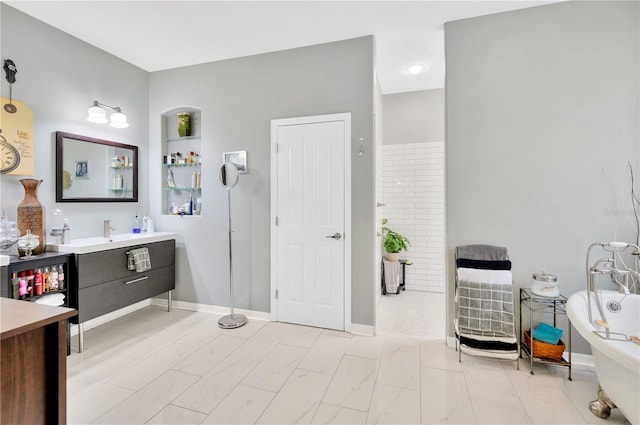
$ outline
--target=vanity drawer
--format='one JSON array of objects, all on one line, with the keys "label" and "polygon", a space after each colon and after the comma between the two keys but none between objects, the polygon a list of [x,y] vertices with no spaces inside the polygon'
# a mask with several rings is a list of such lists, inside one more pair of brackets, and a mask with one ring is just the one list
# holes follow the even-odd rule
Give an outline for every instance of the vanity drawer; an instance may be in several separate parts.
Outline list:
[{"label": "vanity drawer", "polygon": [[164,241],[98,252],[87,254],[79,254],[77,257],[77,265],[78,285],[79,289],[85,288],[100,284],[107,281],[111,281],[117,279],[122,279],[138,275],[135,271],[128,270],[128,257],[126,253],[130,250],[143,247],[148,247],[152,269],[156,269],[173,265],[175,260],[175,240]]},{"label": "vanity drawer", "polygon": [[78,296],[79,313],[76,319],[80,323],[160,294],[174,288],[175,284],[174,274],[175,270],[174,266],[169,266],[140,273],[123,278],[79,289]]}]

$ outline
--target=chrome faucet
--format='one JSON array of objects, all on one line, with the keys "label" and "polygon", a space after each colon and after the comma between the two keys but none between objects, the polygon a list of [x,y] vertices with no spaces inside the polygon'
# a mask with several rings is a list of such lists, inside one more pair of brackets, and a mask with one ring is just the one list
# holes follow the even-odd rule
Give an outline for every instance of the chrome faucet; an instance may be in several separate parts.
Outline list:
[{"label": "chrome faucet", "polygon": [[110,238],[110,234],[111,230],[115,230],[115,228],[111,226],[111,220],[104,220],[103,231],[103,237],[106,238]]}]

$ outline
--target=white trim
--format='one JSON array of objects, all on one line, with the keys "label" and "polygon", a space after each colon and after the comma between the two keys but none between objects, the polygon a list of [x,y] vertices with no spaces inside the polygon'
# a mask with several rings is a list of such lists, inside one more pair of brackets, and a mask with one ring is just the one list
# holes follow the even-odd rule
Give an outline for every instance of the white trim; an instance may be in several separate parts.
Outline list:
[{"label": "white trim", "polygon": [[351,200],[351,113],[339,113],[334,114],[278,119],[271,120],[271,224],[271,270],[270,274],[271,310],[271,321],[278,321],[277,304],[275,294],[277,287],[276,281],[277,259],[276,227],[275,222],[277,214],[277,183],[274,178],[277,174],[277,127],[316,123],[340,121],[344,122],[345,157],[344,182],[344,227],[344,307],[344,332],[351,332],[352,327],[351,320],[351,293],[352,289],[351,270],[352,257],[351,252],[352,229],[351,224],[352,211]]},{"label": "white trim", "polygon": [[450,348],[456,348],[456,338],[454,337],[449,337],[449,335],[446,339],[446,346]]},{"label": "white trim", "polygon": [[[148,306],[152,305],[152,299],[147,299],[120,309],[87,321],[83,323],[85,332],[88,330],[96,327],[116,319]],[[70,335],[73,336],[78,334],[78,325],[72,324],[70,328]]]},{"label": "white trim", "polygon": [[[592,355],[572,352],[571,362],[573,367],[577,366],[582,367],[591,368],[595,368],[595,361]],[[564,351],[563,355],[566,360],[568,353]]]},{"label": "white trim", "polygon": [[356,323],[352,323],[351,328],[351,332],[353,335],[374,336],[376,335],[376,330],[375,326],[360,324]]},{"label": "white trim", "polygon": [[[225,315],[230,313],[230,307],[197,303],[173,300],[172,303],[172,308],[175,308],[185,310],[202,312]],[[246,316],[251,319],[266,321],[271,321],[270,314],[266,312],[257,311],[234,308],[234,313],[244,314]],[[167,298],[153,298],[152,305],[163,307],[167,307]]]}]

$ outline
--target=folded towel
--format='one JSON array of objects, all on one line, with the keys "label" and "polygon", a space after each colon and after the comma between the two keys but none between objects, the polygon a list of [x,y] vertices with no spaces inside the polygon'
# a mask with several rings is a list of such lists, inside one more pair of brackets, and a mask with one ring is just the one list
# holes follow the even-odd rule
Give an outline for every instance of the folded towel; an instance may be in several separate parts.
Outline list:
[{"label": "folded towel", "polygon": [[140,248],[127,251],[128,259],[128,270],[134,270],[137,272],[143,272],[151,269],[150,255],[149,254],[148,248]]},{"label": "folded towel", "polygon": [[488,270],[511,270],[512,265],[510,260],[501,261],[473,260],[461,258],[456,259],[456,267],[461,268],[487,269]]},{"label": "folded towel", "polygon": [[473,260],[504,261],[509,259],[507,249],[506,247],[487,245],[463,245],[456,248],[456,258],[461,258]]},{"label": "folded towel", "polygon": [[458,322],[459,331],[464,334],[500,337],[515,337],[514,311],[513,300],[513,285],[509,284],[481,283],[477,282],[459,281],[456,293],[456,314]]},{"label": "folded towel", "polygon": [[533,338],[547,343],[557,345],[563,333],[563,330],[549,325],[545,323],[541,323],[533,330],[532,334]]},{"label": "folded towel", "polygon": [[480,269],[458,268],[457,271],[458,280],[461,281],[477,282],[501,284],[512,284],[513,280],[511,271],[505,270],[486,270]]}]

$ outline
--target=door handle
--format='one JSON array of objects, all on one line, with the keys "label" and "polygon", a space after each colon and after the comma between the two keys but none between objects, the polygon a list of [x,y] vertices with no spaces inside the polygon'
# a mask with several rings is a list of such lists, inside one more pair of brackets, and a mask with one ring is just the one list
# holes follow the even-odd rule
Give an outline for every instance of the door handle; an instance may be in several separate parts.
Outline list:
[{"label": "door handle", "polygon": [[332,235],[326,236],[326,238],[332,238],[336,240],[340,240],[342,237],[341,233],[337,233],[339,232],[336,233]]}]

